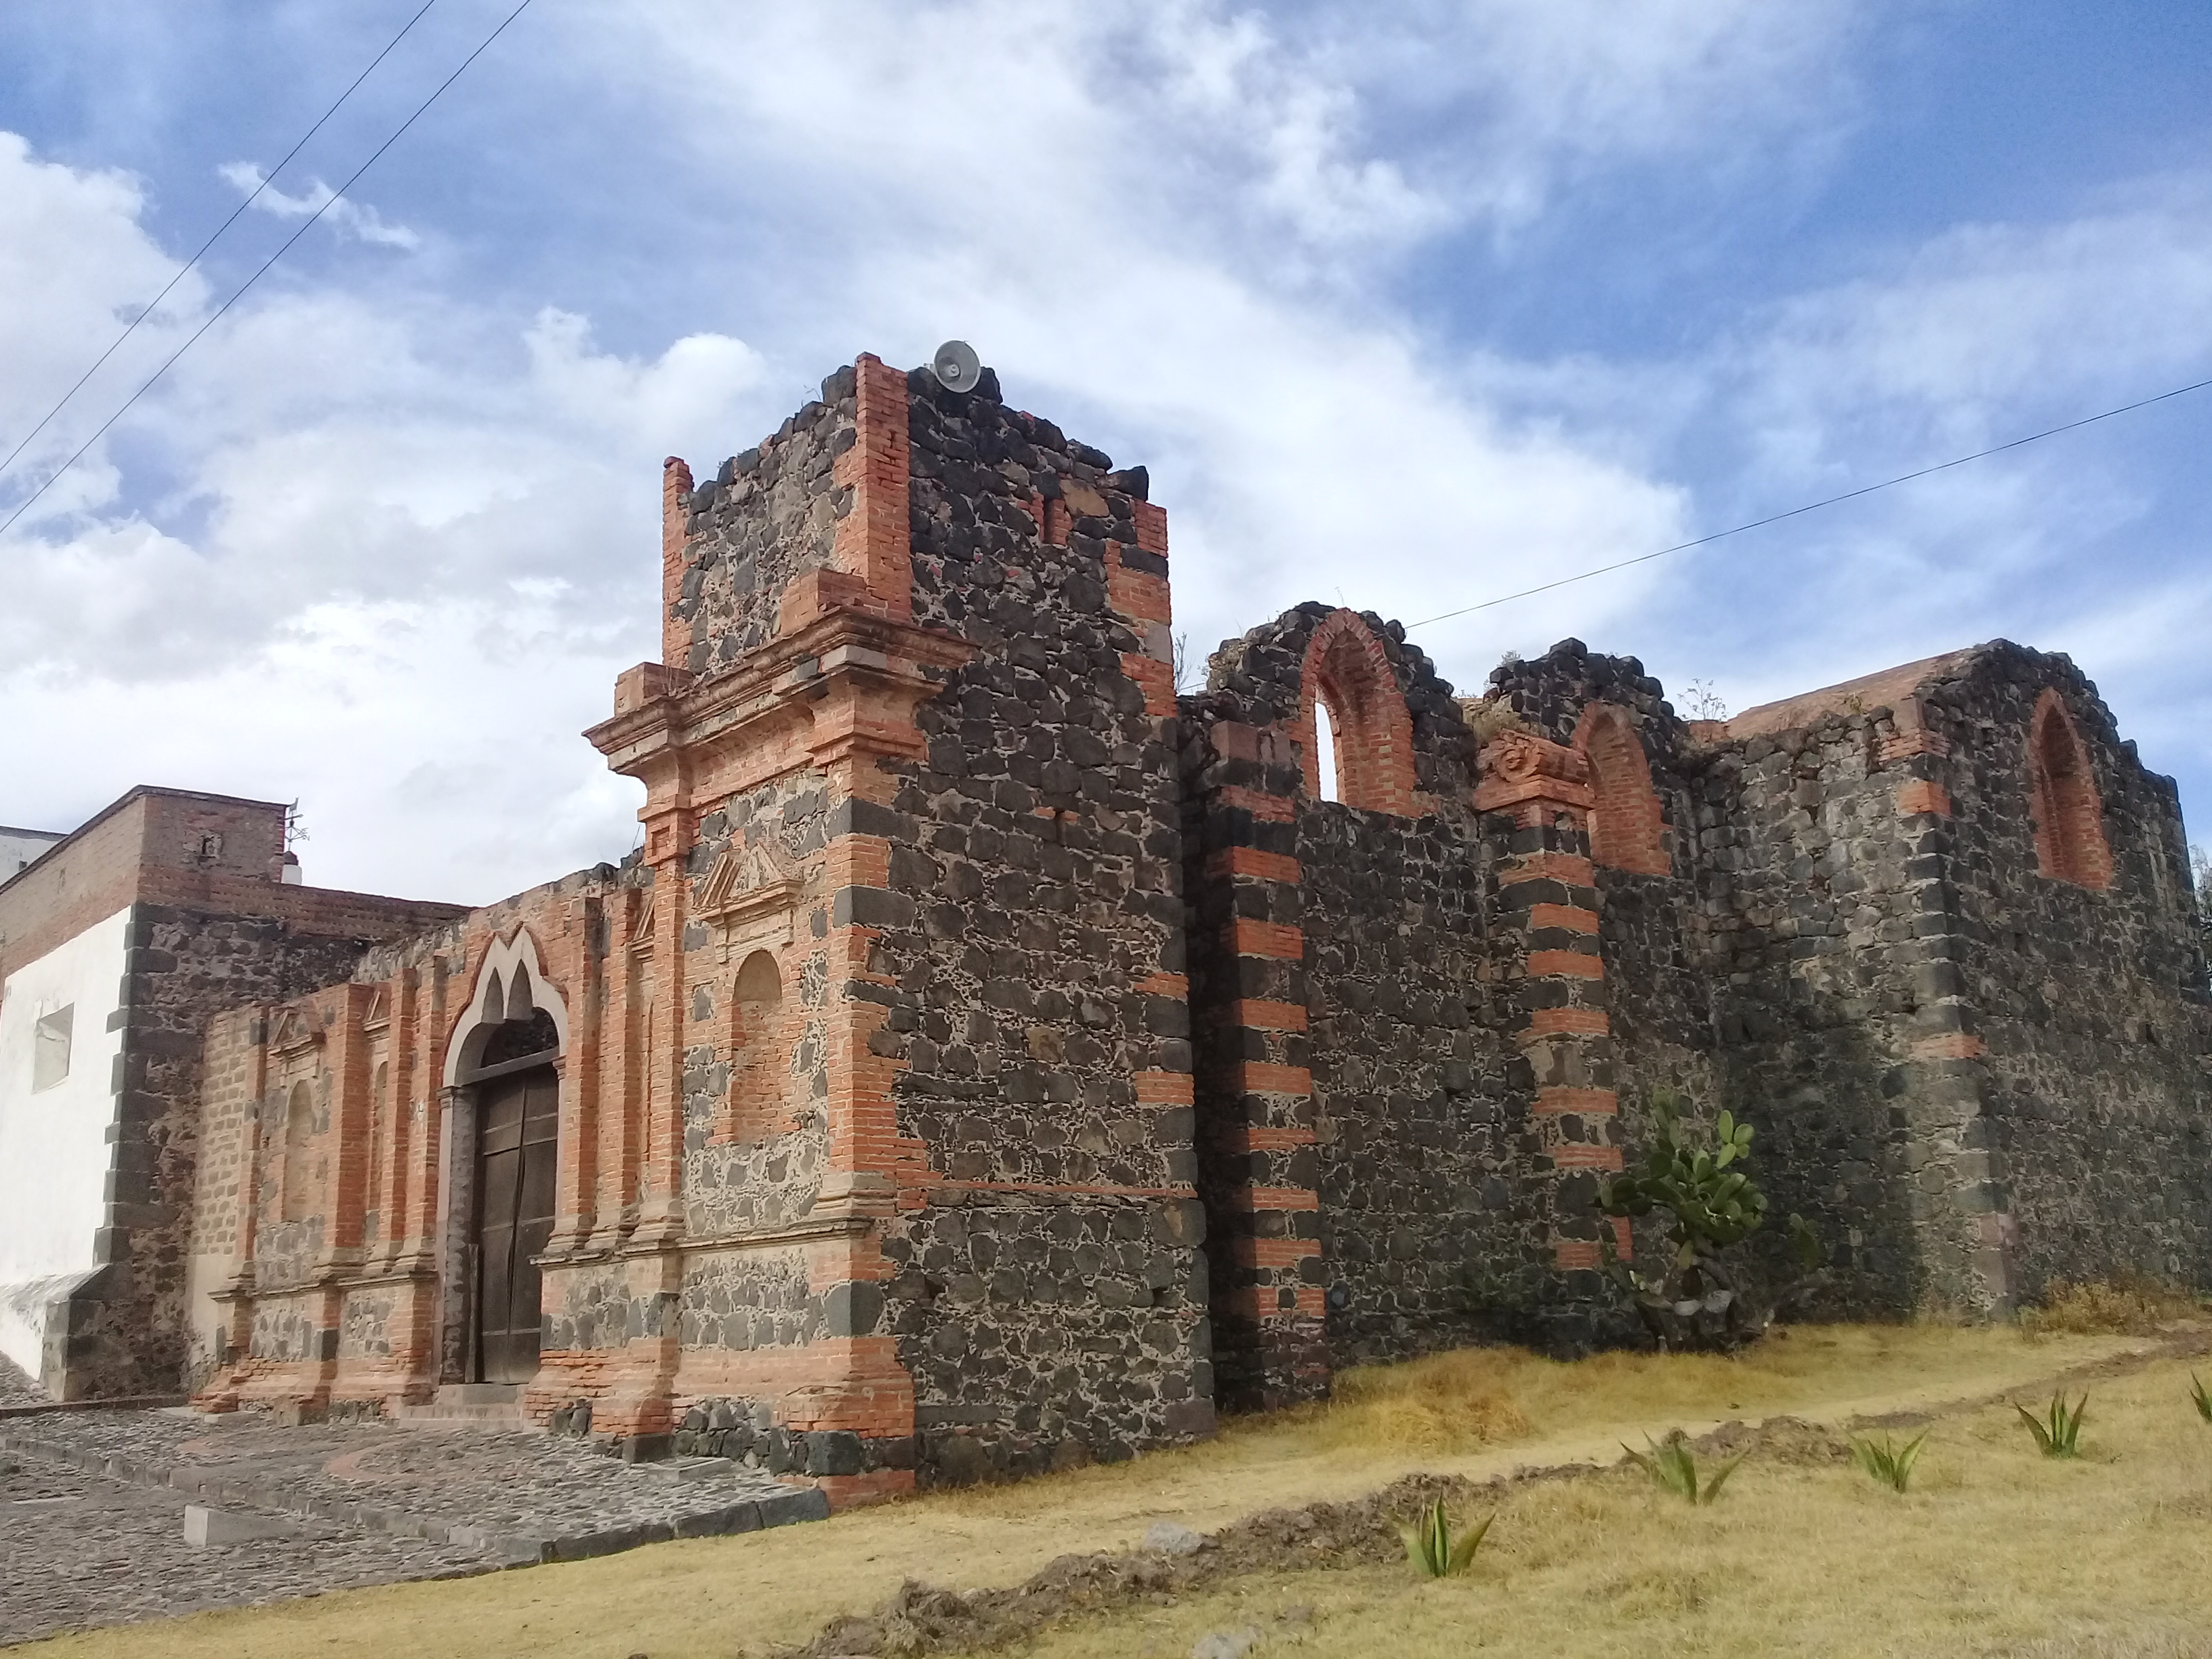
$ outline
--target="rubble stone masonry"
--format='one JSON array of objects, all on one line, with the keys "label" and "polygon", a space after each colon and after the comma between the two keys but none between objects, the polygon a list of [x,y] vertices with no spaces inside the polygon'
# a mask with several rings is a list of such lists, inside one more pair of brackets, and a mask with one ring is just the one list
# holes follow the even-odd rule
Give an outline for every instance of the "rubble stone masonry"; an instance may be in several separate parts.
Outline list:
[{"label": "rubble stone masonry", "polygon": [[532,1419],[559,1431],[742,1458],[842,1501],[1104,1459],[1209,1434],[1217,1412],[1322,1396],[1340,1366],[1501,1338],[1571,1352],[1628,1334],[1599,1267],[1650,1242],[1597,1216],[1595,1181],[1639,1154],[1655,1090],[1755,1124],[1759,1178],[1830,1247],[1830,1312],[2002,1311],[2057,1279],[2135,1269],[2212,1284],[2206,963],[2172,785],[2145,769],[2072,665],[1998,641],[1716,722],[1683,722],[1638,664],[1566,642],[1461,698],[1394,622],[1309,603],[1221,647],[1200,690],[1176,693],[1167,525],[1147,479],[1004,401],[994,374],[966,395],[863,356],[763,443],[699,480],[678,459],[663,471],[664,659],[628,671],[590,741],[646,791],[640,852],[371,950],[315,990],[257,980],[205,1029],[194,1252],[200,1402],[392,1411],[477,1378],[477,1115],[491,1086],[522,1068],[556,1079],[559,1122],[537,1366],[519,1395]]}]

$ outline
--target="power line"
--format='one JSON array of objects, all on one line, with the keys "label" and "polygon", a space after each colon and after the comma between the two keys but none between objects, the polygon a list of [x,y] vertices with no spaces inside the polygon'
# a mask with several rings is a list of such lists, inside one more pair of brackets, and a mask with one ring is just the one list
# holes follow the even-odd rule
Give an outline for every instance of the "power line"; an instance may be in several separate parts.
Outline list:
[{"label": "power line", "polygon": [[1685,542],[1406,624],[1409,630],[1497,606],[1694,548],[1876,492],[2211,386],[2210,378],[2057,426],[2023,437]]},{"label": "power line", "polygon": [[483,52],[526,9],[532,0],[522,0],[362,164],[223,302],[87,441],[54,471],[0,525],[0,534],[4,534],[58,478],[64,475],[206,331],[215,325],[333,204],[343,198],[356,181],[392,146]]},{"label": "power line", "polygon": [[350,97],[382,61],[395,49],[437,0],[428,0],[345,89],[336,100],[198,248],[38,423],[0,461],[0,474],[3,474],[43,429],[55,419],[88,380],[154,312],[182,278],[196,267],[214,245],[273,182],[277,175]]}]

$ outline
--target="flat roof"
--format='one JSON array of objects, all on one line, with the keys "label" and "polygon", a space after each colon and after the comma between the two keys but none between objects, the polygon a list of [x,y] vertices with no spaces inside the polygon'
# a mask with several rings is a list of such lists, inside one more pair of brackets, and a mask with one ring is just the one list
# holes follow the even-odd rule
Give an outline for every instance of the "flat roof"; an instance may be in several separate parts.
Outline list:
[{"label": "flat roof", "polygon": [[[281,812],[288,809],[285,804],[161,786],[136,785],[70,831],[56,836],[54,847],[0,882],[0,892],[27,876],[58,846],[83,835],[134,800],[143,797],[153,796],[222,805],[263,808]],[[21,833],[44,837],[52,832],[26,831]]]}]

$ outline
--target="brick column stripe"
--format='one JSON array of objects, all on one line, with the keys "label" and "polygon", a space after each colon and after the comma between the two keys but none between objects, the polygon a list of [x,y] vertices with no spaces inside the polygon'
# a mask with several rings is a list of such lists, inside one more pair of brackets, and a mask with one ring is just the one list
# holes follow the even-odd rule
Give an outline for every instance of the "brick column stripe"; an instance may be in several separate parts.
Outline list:
[{"label": "brick column stripe", "polygon": [[1562,950],[1540,950],[1529,952],[1527,961],[1527,972],[1531,978],[1566,977],[1595,981],[1604,978],[1603,961],[1597,955]]},{"label": "brick column stripe", "polygon": [[1294,804],[1286,799],[1242,786],[1223,786],[1213,793],[1215,802],[1220,809],[1245,811],[1259,819],[1286,823],[1293,821],[1295,815]]},{"label": "brick column stripe", "polygon": [[1317,1256],[1322,1249],[1318,1240],[1309,1239],[1247,1237],[1231,1241],[1231,1257],[1241,1265],[1252,1267],[1294,1267],[1306,1258]]},{"label": "brick column stripe", "polygon": [[1233,1195],[1231,1201],[1234,1206],[1251,1211],[1317,1212],[1320,1206],[1318,1194],[1310,1189],[1295,1188],[1251,1186]]},{"label": "brick column stripe", "polygon": [[1157,719],[1173,715],[1177,712],[1172,665],[1136,653],[1120,653],[1121,668],[1125,676],[1139,685],[1144,694],[1146,714]]},{"label": "brick column stripe", "polygon": [[1301,1004],[1260,1000],[1243,1000],[1229,1004],[1226,1012],[1229,1024],[1258,1030],[1304,1032],[1308,1029],[1308,1010]]},{"label": "brick column stripe", "polygon": [[1537,1090],[1534,1109],[1540,1114],[1574,1114],[1611,1115],[1618,1112],[1618,1096],[1614,1090],[1547,1085]]},{"label": "brick column stripe", "polygon": [[1218,1129],[1212,1137],[1215,1145],[1231,1153],[1288,1151],[1317,1144],[1317,1133],[1310,1127],[1232,1125]]},{"label": "brick column stripe", "polygon": [[1283,960],[1303,961],[1305,945],[1302,929],[1295,926],[1237,918],[1224,928],[1224,940],[1231,955],[1260,957]]},{"label": "brick column stripe", "polygon": [[[1474,798],[1478,811],[1510,823],[1514,854],[1498,876],[1500,933],[1518,936],[1529,1006],[1516,1041],[1535,1076],[1528,1109],[1535,1140],[1549,1163],[1550,1234],[1555,1267],[1571,1271],[1598,1265],[1600,1217],[1570,1195],[1577,1189],[1563,1177],[1574,1171],[1621,1168],[1616,1091],[1590,1085],[1609,1075],[1609,1018],[1590,995],[1604,978],[1593,862],[1581,849],[1598,792],[1589,787],[1590,756],[1523,732],[1508,732],[1481,755],[1483,778]],[[1601,729],[1609,742],[1624,736],[1608,726]],[[1592,727],[1587,713],[1583,726],[1585,742]]]},{"label": "brick column stripe", "polygon": [[1597,911],[1584,907],[1549,902],[1538,902],[1530,907],[1528,920],[1530,927],[1537,929],[1555,928],[1578,933],[1596,934],[1600,924]]},{"label": "brick column stripe", "polygon": [[902,623],[913,617],[909,510],[911,461],[906,375],[889,368],[872,354],[862,354],[855,362],[856,442],[833,462],[833,481],[854,490],[852,506],[837,525],[831,557],[836,568],[859,577],[866,585],[870,608]]},{"label": "brick column stripe", "polygon": [[1914,779],[1899,783],[1895,793],[1896,808],[1900,816],[1930,814],[1948,818],[1953,816],[1953,805],[1946,789],[1939,783],[1926,780]]},{"label": "brick column stripe", "polygon": [[1312,1085],[1310,1070],[1306,1066],[1245,1060],[1232,1067],[1233,1086],[1242,1094],[1261,1094],[1310,1095]]},{"label": "brick column stripe", "polygon": [[1205,867],[1206,875],[1214,878],[1243,876],[1296,884],[1302,880],[1302,868],[1298,860],[1291,855],[1268,853],[1246,847],[1231,847],[1218,849],[1208,856]]},{"label": "brick column stripe", "polygon": [[1142,1071],[1133,1074],[1138,1103],[1143,1104],[1188,1105],[1194,1103],[1194,1079],[1190,1073],[1160,1071]]},{"label": "brick column stripe", "polygon": [[1501,872],[1498,878],[1501,893],[1510,885],[1533,880],[1555,880],[1571,887],[1589,888],[1595,884],[1594,862],[1585,856],[1548,850],[1522,855],[1510,872]]},{"label": "brick column stripe", "polygon": [[1532,1012],[1523,1036],[1531,1038],[1567,1034],[1603,1036],[1609,1034],[1609,1018],[1603,1009],[1572,1006],[1540,1008]]}]

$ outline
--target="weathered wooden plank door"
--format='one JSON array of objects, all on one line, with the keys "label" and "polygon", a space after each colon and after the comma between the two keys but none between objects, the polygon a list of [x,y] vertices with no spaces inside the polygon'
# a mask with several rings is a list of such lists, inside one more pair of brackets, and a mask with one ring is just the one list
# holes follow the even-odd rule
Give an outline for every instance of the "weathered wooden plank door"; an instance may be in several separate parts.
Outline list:
[{"label": "weathered wooden plank door", "polygon": [[478,1150],[477,1296],[479,1377],[488,1383],[526,1383],[538,1370],[542,1310],[539,1272],[533,1261],[549,1242],[553,1224],[558,1108],[556,1073],[544,1066],[487,1085],[481,1110]]}]

